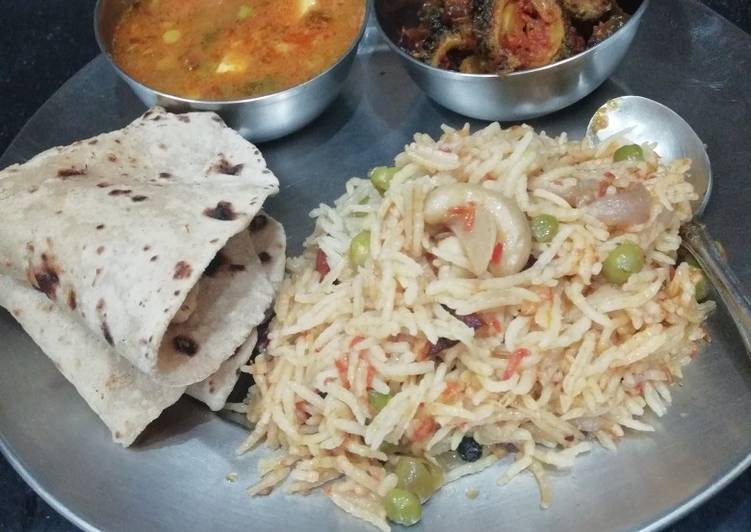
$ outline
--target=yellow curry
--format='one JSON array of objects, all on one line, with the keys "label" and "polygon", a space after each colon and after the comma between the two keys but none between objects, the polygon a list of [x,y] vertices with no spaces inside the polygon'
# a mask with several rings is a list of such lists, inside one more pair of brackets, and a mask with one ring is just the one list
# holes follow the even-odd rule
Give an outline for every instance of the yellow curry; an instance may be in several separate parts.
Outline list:
[{"label": "yellow curry", "polygon": [[161,92],[194,99],[227,100],[258,96],[290,88],[314,77],[336,62],[349,48],[360,29],[365,13],[365,0],[140,0],[127,10],[116,28],[113,44],[113,55],[116,63],[135,79]]}]

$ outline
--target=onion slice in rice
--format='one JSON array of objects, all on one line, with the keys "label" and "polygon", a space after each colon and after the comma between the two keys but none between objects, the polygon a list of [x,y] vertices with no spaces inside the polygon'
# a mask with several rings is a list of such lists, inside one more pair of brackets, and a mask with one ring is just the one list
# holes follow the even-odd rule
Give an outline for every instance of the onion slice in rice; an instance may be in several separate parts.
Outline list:
[{"label": "onion slice in rice", "polygon": [[651,196],[643,184],[639,183],[612,195],[603,196],[586,206],[585,211],[610,227],[626,227],[644,223],[649,220],[651,209]]},{"label": "onion slice in rice", "polygon": [[598,194],[601,189],[603,181],[598,179],[581,179],[574,185],[566,187],[562,187],[558,186],[554,183],[545,184],[542,188],[558,195],[565,199],[571,206],[578,208],[588,205],[598,198]]}]

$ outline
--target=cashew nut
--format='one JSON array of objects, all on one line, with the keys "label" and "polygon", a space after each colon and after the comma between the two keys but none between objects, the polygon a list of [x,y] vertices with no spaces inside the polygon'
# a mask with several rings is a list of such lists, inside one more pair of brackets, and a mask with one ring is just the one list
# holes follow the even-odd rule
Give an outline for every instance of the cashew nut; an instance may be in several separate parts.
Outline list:
[{"label": "cashew nut", "polygon": [[[476,185],[461,183],[457,183],[439,187],[430,193],[425,203],[424,216],[426,224],[444,224],[452,230],[464,249],[473,272],[476,276],[489,269],[494,276],[503,276],[517,273],[525,267],[530,255],[532,243],[530,226],[526,217],[516,204],[499,193]],[[457,209],[470,207],[474,206],[474,223],[470,225],[463,223],[456,215]],[[499,261],[491,260],[497,242],[503,246]],[[488,220],[492,220],[494,224],[489,224]]]}]

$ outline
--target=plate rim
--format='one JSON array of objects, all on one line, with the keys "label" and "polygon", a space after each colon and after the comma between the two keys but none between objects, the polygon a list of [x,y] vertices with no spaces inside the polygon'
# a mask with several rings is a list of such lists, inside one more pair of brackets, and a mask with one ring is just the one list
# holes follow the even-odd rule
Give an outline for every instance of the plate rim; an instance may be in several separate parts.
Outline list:
[{"label": "plate rim", "polygon": [[[662,530],[701,506],[721,491],[751,467],[751,451],[745,457],[733,466],[705,484],[682,502],[663,513],[654,516],[654,520],[636,530],[647,532]],[[0,453],[6,459],[13,469],[31,489],[56,511],[73,525],[86,532],[101,530],[64,503],[38,481],[24,464],[19,454],[13,449],[0,426]],[[100,53],[84,65],[62,84],[34,111],[14,137],[0,156],[0,166],[7,164],[6,159],[32,123],[58,93],[83,76],[99,62],[106,62],[104,55]],[[357,55],[362,55],[379,51],[382,47],[375,43],[365,44],[365,36]],[[718,13],[700,2],[691,2],[708,9],[712,15],[737,28],[735,24],[723,17]],[[369,23],[365,31],[371,30]],[[724,308],[725,304],[718,302]]]}]

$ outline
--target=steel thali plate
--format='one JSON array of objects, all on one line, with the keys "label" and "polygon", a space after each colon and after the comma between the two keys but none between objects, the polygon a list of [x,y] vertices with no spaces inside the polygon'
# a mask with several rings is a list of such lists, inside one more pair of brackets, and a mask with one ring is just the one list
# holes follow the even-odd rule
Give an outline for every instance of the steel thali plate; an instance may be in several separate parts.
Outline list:
[{"label": "steel thali plate", "polygon": [[[301,498],[280,493],[250,500],[244,489],[256,480],[256,464],[263,451],[242,457],[234,456],[246,430],[216,416],[186,397],[164,413],[131,450],[112,444],[108,430],[4,310],[0,315],[0,446],[15,468],[55,508],[84,530],[350,530],[370,527],[336,509],[321,493]],[[426,505],[423,520],[413,531],[556,530],[560,531],[647,530],[661,528],[714,493],[751,463],[751,363],[722,307],[708,320],[713,341],[687,369],[683,387],[673,389],[674,404],[665,417],[650,420],[658,430],[650,435],[627,434],[615,454],[599,449],[579,458],[571,472],[551,474],[553,504],[549,510],[540,510],[538,490],[531,476],[522,475],[503,488],[496,486],[498,467],[448,485]],[[707,143],[717,183],[705,219],[712,232],[723,240],[732,265],[747,288],[751,285],[751,245],[742,226],[751,193],[751,181],[744,175],[751,166],[751,122],[736,118],[751,116],[751,80],[737,75],[751,55],[751,38],[694,0],[662,0],[651,4],[627,59],[611,79],[578,105],[530,123],[552,134],[582,135],[589,117],[609,97],[635,93],[661,101],[681,113]],[[442,122],[459,128],[466,120],[426,100],[370,26],[344,91],[327,112],[300,133],[260,146],[281,184],[281,193],[268,203],[268,210],[286,225],[291,253],[296,254],[314,225],[306,212],[341,195],[346,179],[392,159],[418,130],[438,136]],[[42,150],[123,126],[143,112],[143,107],[101,56],[73,77],[37,112],[1,159],[0,167],[27,159]],[[473,501],[464,496],[468,487],[480,491]],[[238,482],[227,482],[225,475],[236,471]]]}]

